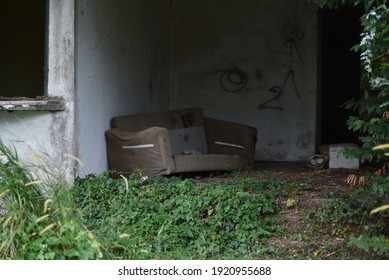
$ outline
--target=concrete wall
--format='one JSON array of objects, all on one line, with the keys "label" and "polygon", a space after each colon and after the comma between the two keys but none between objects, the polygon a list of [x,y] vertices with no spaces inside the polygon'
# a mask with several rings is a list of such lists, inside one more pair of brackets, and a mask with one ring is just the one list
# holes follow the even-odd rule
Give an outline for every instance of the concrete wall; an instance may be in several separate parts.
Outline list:
[{"label": "concrete wall", "polygon": [[170,4],[169,0],[156,1],[152,0],[112,0],[108,1],[94,0],[78,0],[77,5],[77,57],[76,61],[77,73],[77,106],[78,110],[77,119],[78,155],[80,159],[84,164],[81,174],[100,172],[107,169],[106,151],[104,133],[110,126],[110,119],[116,115],[129,114],[168,109],[169,104],[170,58]]},{"label": "concrete wall", "polygon": [[[33,151],[49,155],[50,166],[59,170],[70,180],[77,165],[68,155],[75,155],[85,164],[79,171],[80,175],[104,171],[107,167],[104,132],[110,125],[112,116],[195,106],[202,106],[208,116],[245,123],[258,128],[257,160],[302,160],[314,153],[316,98],[316,11],[306,0],[247,0],[243,1],[221,0],[182,0],[178,1],[130,0],[50,0],[48,39],[48,69],[47,86],[48,96],[61,96],[65,101],[65,110],[60,112],[14,112],[0,111],[0,124],[1,138],[7,143],[14,143],[22,158],[34,160]],[[243,78],[243,85],[238,85]]]},{"label": "concrete wall", "polygon": [[[75,94],[74,83],[74,0],[50,0],[50,15],[48,33],[48,54],[47,62],[48,68],[47,87],[47,92],[48,96],[57,96],[61,97],[65,100],[66,110],[58,112],[40,112],[16,111],[12,112],[4,111],[0,111],[0,124],[1,138],[4,143],[10,145],[14,145],[17,150],[22,161],[38,164],[45,164],[52,170],[57,170],[67,178],[72,178],[73,171],[77,163],[66,155],[75,155],[74,114],[74,98]],[[22,75],[19,82],[23,82]]]},{"label": "concrete wall", "polygon": [[258,141],[256,155],[256,160],[304,160],[315,152],[316,109],[316,64],[317,49],[316,10],[307,0],[247,0],[243,1],[225,0],[182,0],[173,2],[174,18],[173,63],[173,85],[172,108],[201,106],[208,116],[245,123],[254,126],[258,129]]}]

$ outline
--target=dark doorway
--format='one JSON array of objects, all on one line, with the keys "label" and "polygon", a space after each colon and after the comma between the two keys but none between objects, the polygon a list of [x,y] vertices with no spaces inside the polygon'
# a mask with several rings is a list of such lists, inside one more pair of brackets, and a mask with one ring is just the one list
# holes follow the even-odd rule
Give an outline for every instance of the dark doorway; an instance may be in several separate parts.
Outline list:
[{"label": "dark doorway", "polygon": [[363,14],[363,10],[353,7],[350,8],[346,7],[334,10],[326,9],[320,12],[320,20],[322,33],[321,41],[322,45],[321,56],[321,69],[318,70],[321,75],[321,143],[324,144],[341,143],[350,142],[357,143],[358,135],[348,130],[347,124],[347,120],[352,111],[347,110],[342,106],[345,102],[354,98],[358,98],[360,94],[360,59],[359,54],[350,49],[359,42],[361,33],[360,18]]},{"label": "dark doorway", "polygon": [[2,58],[0,69],[0,96],[11,97],[35,97],[40,95],[44,95],[44,86],[45,42],[45,29],[46,7],[46,0],[19,0],[17,1],[3,1],[0,11],[0,33],[2,37],[2,41],[0,47]]}]

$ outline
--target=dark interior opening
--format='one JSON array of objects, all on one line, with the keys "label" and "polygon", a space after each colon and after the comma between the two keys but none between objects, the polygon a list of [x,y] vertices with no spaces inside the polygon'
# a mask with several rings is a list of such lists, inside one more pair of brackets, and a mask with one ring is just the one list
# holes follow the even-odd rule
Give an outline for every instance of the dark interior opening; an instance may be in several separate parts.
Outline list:
[{"label": "dark interior opening", "polygon": [[318,70],[321,74],[321,144],[345,143],[347,142],[358,143],[358,135],[348,129],[347,124],[348,117],[355,113],[344,108],[343,104],[347,101],[360,97],[360,55],[350,49],[359,42],[361,30],[360,19],[363,13],[362,9],[355,7],[346,7],[337,9],[326,9],[322,10],[320,15],[321,35],[321,69]]},{"label": "dark interior opening", "polygon": [[45,28],[46,6],[46,0],[20,0],[16,1],[4,1],[0,10],[0,30],[2,38],[2,42],[0,45],[0,51],[2,55],[2,61],[0,65],[0,96],[11,97],[34,97],[44,95],[44,78],[45,50]]}]

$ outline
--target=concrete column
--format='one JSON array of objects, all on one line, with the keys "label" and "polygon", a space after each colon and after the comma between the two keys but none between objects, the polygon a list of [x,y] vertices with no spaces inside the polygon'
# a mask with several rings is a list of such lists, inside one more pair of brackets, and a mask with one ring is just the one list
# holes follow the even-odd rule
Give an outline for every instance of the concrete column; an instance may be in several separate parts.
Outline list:
[{"label": "concrete column", "polygon": [[48,63],[47,92],[48,96],[57,96],[62,97],[65,101],[65,110],[58,112],[52,113],[52,127],[49,135],[52,148],[51,154],[53,162],[57,164],[56,168],[69,180],[73,180],[73,173],[77,162],[68,155],[77,157],[75,125],[75,81],[75,0],[49,0],[48,27]]}]

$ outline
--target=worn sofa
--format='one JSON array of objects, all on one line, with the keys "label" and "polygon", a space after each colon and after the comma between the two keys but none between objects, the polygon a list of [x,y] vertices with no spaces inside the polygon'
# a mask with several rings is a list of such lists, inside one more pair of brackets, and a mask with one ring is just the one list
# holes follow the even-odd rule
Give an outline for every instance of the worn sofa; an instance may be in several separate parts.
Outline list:
[{"label": "worn sofa", "polygon": [[243,170],[253,164],[257,135],[256,128],[236,123],[204,117],[202,108],[189,108],[185,109],[114,117],[111,121],[111,128],[105,132],[109,168],[123,175],[127,175],[138,169],[147,175],[167,175],[175,173],[210,171],[228,171]]}]

